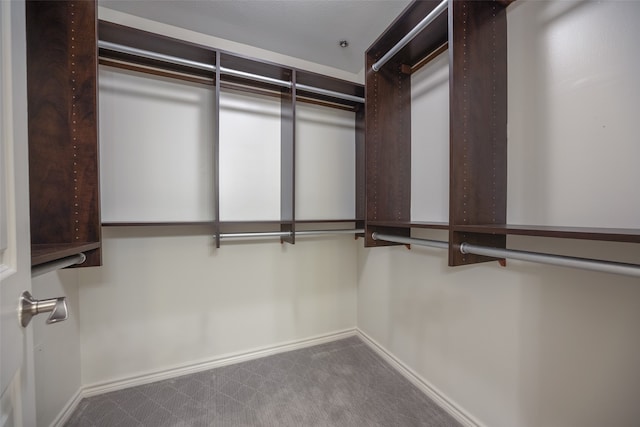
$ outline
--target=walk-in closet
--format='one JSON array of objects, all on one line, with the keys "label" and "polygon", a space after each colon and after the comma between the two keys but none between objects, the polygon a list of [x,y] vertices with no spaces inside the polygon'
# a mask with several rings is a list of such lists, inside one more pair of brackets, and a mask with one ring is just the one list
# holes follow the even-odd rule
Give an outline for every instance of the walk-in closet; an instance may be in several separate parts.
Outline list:
[{"label": "walk-in closet", "polygon": [[222,1],[16,0],[0,3],[1,90],[0,283],[2,314],[1,427],[194,426],[276,426],[583,427],[640,425],[640,367],[640,190],[640,147],[635,126],[640,108],[639,1],[542,0]]}]

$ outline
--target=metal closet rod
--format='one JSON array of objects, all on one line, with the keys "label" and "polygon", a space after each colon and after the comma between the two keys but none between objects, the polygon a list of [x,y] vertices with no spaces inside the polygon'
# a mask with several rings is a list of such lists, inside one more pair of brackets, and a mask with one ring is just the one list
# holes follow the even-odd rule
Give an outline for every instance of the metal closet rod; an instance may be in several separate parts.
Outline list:
[{"label": "metal closet rod", "polygon": [[74,265],[84,263],[86,260],[86,255],[82,253],[77,254],[49,262],[34,266],[31,269],[31,277],[33,278],[60,269]]},{"label": "metal closet rod", "polygon": [[[460,252],[464,254],[473,254],[498,258],[504,258],[574,268],[631,276],[640,277],[640,265],[608,261],[558,255],[517,250],[494,248],[474,245],[467,243],[460,244]],[[443,241],[439,241],[387,235],[375,232],[371,234],[373,239],[405,244],[412,244],[447,249],[449,244]]]},{"label": "metal closet rod", "polygon": [[398,52],[441,14],[448,6],[448,0],[444,0],[435,8],[421,21],[382,57],[372,65],[372,69],[375,73],[380,70],[382,66]]},{"label": "metal closet rod", "polygon": [[349,234],[353,234],[364,233],[364,229],[332,229],[328,230],[312,230],[289,232],[253,232],[231,233],[222,233],[219,235],[221,239],[256,238],[285,237],[295,236],[300,237],[309,236],[326,235]]},{"label": "metal closet rod", "polygon": [[[211,72],[216,72],[216,66],[214,65],[191,60],[141,49],[105,41],[99,39],[97,47],[109,50],[141,57],[175,64],[200,69]],[[273,78],[227,68],[220,66],[220,73],[226,75],[243,78],[288,88],[292,88],[292,82]],[[296,83],[296,89],[345,100],[360,103],[365,103],[365,98],[302,84]]]},{"label": "metal closet rod", "polygon": [[372,235],[373,240],[382,240],[396,243],[409,244],[438,248],[443,249],[448,249],[448,242],[444,241],[433,240],[412,238],[410,237],[396,236],[378,233],[379,232],[373,232]]}]

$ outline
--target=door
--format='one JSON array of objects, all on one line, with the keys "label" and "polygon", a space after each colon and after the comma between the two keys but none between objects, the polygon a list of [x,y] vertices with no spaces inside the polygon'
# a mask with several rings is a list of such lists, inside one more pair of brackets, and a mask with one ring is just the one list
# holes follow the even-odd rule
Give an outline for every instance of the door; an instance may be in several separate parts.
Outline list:
[{"label": "door", "polygon": [[19,296],[23,291],[31,288],[30,258],[27,123],[25,7],[24,0],[8,1],[0,0],[0,427],[36,426],[33,369],[33,352],[32,327],[24,328],[19,325],[17,310]]}]

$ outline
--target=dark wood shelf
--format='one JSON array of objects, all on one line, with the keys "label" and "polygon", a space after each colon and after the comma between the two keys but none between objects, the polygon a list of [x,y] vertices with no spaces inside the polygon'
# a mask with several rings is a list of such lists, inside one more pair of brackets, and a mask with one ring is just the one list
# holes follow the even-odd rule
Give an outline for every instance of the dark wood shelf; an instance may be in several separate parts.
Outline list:
[{"label": "dark wood shelf", "polygon": [[367,225],[379,227],[386,227],[409,228],[438,229],[449,230],[449,225],[445,222],[436,222],[414,221],[410,222],[398,221],[368,221]]},{"label": "dark wood shelf", "polygon": [[295,223],[298,224],[313,224],[334,223],[340,223],[351,222],[364,221],[360,219],[356,219],[350,218],[352,219],[326,219],[300,220],[296,219]]},{"label": "dark wood shelf", "polygon": [[[210,65],[218,66],[228,69],[293,83],[294,78],[301,84],[364,98],[364,86],[356,83],[245,56],[182,40],[105,21],[99,19],[98,24],[99,40]],[[197,78],[205,78],[215,80],[217,73],[209,70],[204,70],[195,66],[174,64],[170,62],[147,58],[132,54],[119,52],[108,48],[100,48],[99,52],[101,61],[106,61],[112,66],[171,77],[193,81],[187,76],[190,74]],[[235,85],[270,91],[288,99],[291,95],[291,90],[272,82],[258,81],[248,78],[221,73],[220,84]],[[315,101],[324,105],[358,110],[363,109],[360,103],[309,91],[300,91],[300,95],[308,101]],[[182,74],[162,74],[161,70]]]},{"label": "dark wood shelf", "polygon": [[[295,145],[297,84],[306,85],[300,92],[300,98],[306,101],[330,107],[355,111],[356,130],[355,141],[357,153],[363,153],[364,135],[364,109],[361,103],[351,100],[345,100],[332,93],[319,94],[312,88],[360,97],[364,97],[364,85],[323,75],[263,60],[232,53],[193,43],[104,21],[98,21],[99,40],[149,52],[147,59],[130,53],[118,52],[116,47],[106,46],[100,49],[100,60],[112,66],[185,80],[214,85],[215,99],[213,155],[214,171],[214,195],[218,198],[220,182],[219,171],[219,118],[221,89],[240,90],[272,96],[280,98],[281,161],[280,174],[280,221],[227,222],[215,220],[213,224],[216,247],[220,247],[220,234],[227,233],[259,231],[278,231],[290,233],[281,240],[295,244],[295,184]],[[179,58],[206,64],[203,71],[195,64],[170,64],[171,58],[163,58],[151,53]],[[145,224],[132,222],[128,223],[105,223],[104,226],[179,225],[192,223],[155,223]],[[356,163],[356,186],[359,191],[363,185],[364,168],[357,158]],[[362,206],[363,202],[358,196],[356,202],[356,216],[363,217]],[[219,200],[215,199],[215,217],[219,219]]]},{"label": "dark wood shelf", "polygon": [[221,233],[233,233],[256,232],[270,232],[289,231],[287,230],[282,230],[283,225],[291,224],[289,221],[269,220],[271,221],[260,221],[222,221],[218,223],[216,234]]},{"label": "dark wood shelf", "polygon": [[159,226],[189,226],[210,225],[212,226],[216,223],[213,221],[195,221],[191,222],[179,221],[170,221],[166,222],[103,222],[102,225],[104,227],[136,227]]},{"label": "dark wood shelf", "polygon": [[[98,20],[98,27],[99,39],[108,42],[155,52],[165,55],[178,57],[206,64],[215,65],[215,51],[204,46],[183,41],[114,23]],[[200,76],[214,77],[214,73],[203,69],[154,60],[135,55],[118,52],[107,49],[100,49],[100,55],[110,58],[147,66],[167,69],[173,71],[188,73]]]},{"label": "dark wood shelf", "polygon": [[[366,54],[377,60],[393,47],[425,17],[440,4],[441,0],[424,0],[411,3],[388,28],[385,33],[376,40]],[[412,67],[446,43],[448,39],[448,15],[446,11],[438,16],[426,29],[422,31],[402,49],[395,55],[392,62],[398,63]]]},{"label": "dark wood shelf", "polygon": [[98,242],[91,242],[87,243],[72,243],[50,244],[38,244],[32,245],[31,252],[31,260],[32,266],[38,265],[64,258],[70,256],[100,249],[102,243]]},{"label": "dark wood shelf", "polygon": [[[300,70],[296,70],[296,82],[299,84],[358,97],[364,98],[364,86],[360,85],[355,85],[351,82],[311,72]],[[349,106],[356,110],[364,110],[363,104],[353,101],[345,100],[328,95],[324,95],[313,92],[309,92],[302,89],[298,88],[295,95],[299,98],[302,97],[329,102],[332,102]]]},{"label": "dark wood shelf", "polygon": [[499,235],[517,235],[547,237],[604,241],[640,243],[640,229],[602,228],[578,227],[549,226],[527,225],[514,225],[510,224],[502,225],[495,225],[489,224],[487,225],[455,226],[453,231],[464,233],[486,234]]}]

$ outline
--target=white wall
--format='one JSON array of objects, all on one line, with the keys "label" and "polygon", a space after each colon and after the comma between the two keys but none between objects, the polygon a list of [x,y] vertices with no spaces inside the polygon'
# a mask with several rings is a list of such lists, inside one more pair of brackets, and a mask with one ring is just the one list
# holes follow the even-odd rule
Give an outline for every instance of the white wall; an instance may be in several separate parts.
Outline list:
[{"label": "white wall", "polygon": [[[211,229],[205,226],[174,226],[170,227],[103,227],[103,267],[79,270],[80,328],[83,385],[94,385],[215,359],[222,356],[353,328],[356,323],[357,243],[352,236],[300,239],[295,246],[281,245],[278,241],[224,242],[222,248],[215,249]],[[273,117],[273,110],[279,115],[279,101],[259,96],[225,92],[221,102],[221,197],[220,201],[221,219],[228,221],[277,219],[279,215],[279,169],[275,174],[268,171],[279,166],[279,117]],[[216,42],[213,38],[199,36],[191,32],[100,9],[101,18],[113,18],[117,22],[201,43]],[[239,150],[257,155],[247,171],[235,159]],[[265,194],[243,199],[234,196],[245,193],[246,183]],[[261,151],[267,144],[272,155],[275,147],[276,158],[269,160]],[[138,120],[147,120],[147,110],[137,112]],[[111,144],[110,134],[105,134],[100,144]],[[258,196],[270,198],[266,202],[252,203]],[[234,51],[251,55],[251,49]],[[118,100],[115,92],[112,101],[111,109]],[[280,56],[274,55],[268,60],[280,60]],[[321,181],[315,190],[323,190]],[[311,71],[322,72],[321,66]],[[276,191],[268,190],[275,184]]]},{"label": "white wall", "polygon": [[89,385],[214,359],[223,355],[352,328],[356,322],[357,242],[351,237],[300,239],[295,246],[283,245],[276,241],[246,242],[227,242],[217,251],[206,227],[139,227],[135,228],[103,228],[103,267],[80,270],[79,274],[81,309],[82,384]]},{"label": "white wall", "polygon": [[220,92],[220,139],[219,143],[220,187],[220,221],[279,221],[281,211],[280,189],[281,172],[281,106],[280,99],[264,95],[249,94],[230,90]]},{"label": "white wall", "polygon": [[100,179],[101,217],[103,222],[213,221],[214,217],[213,174],[214,92],[213,87],[104,66],[99,66],[100,158]]},{"label": "white wall", "polygon": [[608,1],[602,2],[580,1],[530,1],[514,3],[508,15],[509,35],[509,177],[508,218],[510,223],[640,228],[640,194],[635,183],[640,182],[640,170],[637,165],[640,154],[637,133],[637,116],[640,109],[640,59],[635,42],[640,36],[640,29],[637,24],[640,13],[640,3],[635,1]]},{"label": "white wall", "polygon": [[[512,261],[504,268],[493,264],[452,268],[448,267],[444,251],[413,246],[410,251],[402,248],[359,249],[358,327],[415,371],[424,379],[480,423],[487,426],[635,426],[640,418],[640,411],[635,400],[640,390],[640,370],[636,367],[640,356],[640,338],[636,330],[640,319],[640,287],[637,279]],[[522,238],[508,241],[510,246],[550,252],[561,246],[569,252],[579,253],[589,246],[592,257],[607,255],[623,260],[638,262],[640,250],[636,245],[610,244],[602,245],[564,241],[543,242]],[[433,238],[446,239],[446,235],[424,235]]]},{"label": "white wall", "polygon": [[[491,264],[449,268],[444,251],[415,247],[408,251],[402,247],[359,249],[358,327],[411,368],[481,425],[535,427],[566,426],[637,426],[640,422],[640,408],[635,397],[640,394],[640,336],[636,331],[640,320],[640,286],[639,279],[512,261],[504,268]],[[640,109],[640,63],[634,46],[640,35],[636,21],[640,13],[638,2],[518,2],[509,7],[509,220],[522,223],[619,227],[640,227],[638,149],[634,117]],[[638,263],[640,259],[640,245],[510,236],[508,247]],[[446,240],[446,233],[423,231],[415,235]]]},{"label": "white wall", "polygon": [[355,219],[355,155],[355,113],[343,110],[299,102],[296,104],[295,197],[295,207],[296,219],[302,220],[333,219]]},{"label": "white wall", "polygon": [[[295,246],[281,245],[275,242],[225,243],[223,249],[215,250],[212,245],[211,231],[202,227],[105,228],[103,232],[103,266],[49,274],[33,280],[34,295],[39,298],[65,295],[69,299],[70,319],[57,325],[44,326],[44,319],[34,318],[36,380],[38,424],[42,426],[50,425],[73,399],[80,387],[208,360],[224,355],[351,328],[356,324],[357,243],[350,237],[299,239]],[[108,10],[100,7],[99,18],[244,54],[354,81],[362,80],[352,74],[265,51]],[[162,221],[176,218],[155,218]]]},{"label": "white wall", "polygon": [[411,123],[412,127],[411,154],[411,221],[449,222],[449,189],[447,184],[449,177],[449,61],[448,52],[444,52],[411,76]]},{"label": "white wall", "polygon": [[[483,425],[498,426],[636,426],[640,417],[635,397],[640,394],[640,336],[636,333],[640,318],[640,288],[636,279],[509,261],[506,269],[493,264],[448,268],[444,253],[422,247],[362,249],[351,237],[301,240],[293,247],[276,243],[228,243],[216,251],[206,228],[151,228],[109,228],[104,230],[104,267],[78,270],[80,330],[70,334],[66,343],[80,342],[83,386],[210,359],[219,355],[352,327],[357,325]],[[562,136],[577,124],[564,129],[562,119],[539,135],[537,127],[573,109],[562,104],[562,88],[595,87],[599,80],[569,81],[557,87],[537,77],[550,64],[513,62],[519,51],[545,56],[546,44],[528,51],[534,33],[565,28],[564,19],[591,20],[597,15],[608,22],[605,41],[620,31],[626,34],[621,44],[628,47],[638,38],[637,30],[626,22],[639,14],[635,2],[574,3],[557,2],[560,11],[543,2],[520,2],[510,6],[510,164],[520,161],[520,170],[510,167],[509,214],[512,220],[543,223],[568,217],[571,224],[588,217],[588,224],[622,226],[630,209],[636,219],[634,180],[621,192],[610,186],[598,192],[612,208],[595,210],[589,194],[577,191],[577,212],[548,215],[535,209],[574,192],[563,188],[558,196],[546,168],[554,161],[556,146],[543,141],[575,140],[586,135]],[[639,245],[528,238],[509,238],[510,247],[639,262]],[[583,108],[607,104],[602,114],[619,107],[603,101],[610,92],[632,112],[639,110],[633,103],[638,85],[614,89],[612,75],[599,74],[613,91],[595,93],[595,103],[572,97],[571,104]],[[607,115],[605,121],[579,119],[579,124],[615,126],[624,141],[605,130],[606,139],[634,158],[634,134]],[[101,17],[110,16],[113,20],[199,41],[207,38],[101,9]],[[619,184],[617,166],[608,161],[597,178],[586,182],[596,189],[601,181]],[[624,64],[615,63],[609,70],[638,73],[635,56],[629,53]],[[624,158],[621,162],[624,177],[635,176]],[[50,364],[67,363],[63,354],[51,355]],[[447,238],[441,233],[421,231],[423,237]],[[542,144],[542,152],[526,157],[535,144]],[[622,193],[629,205],[617,206]],[[574,204],[563,203],[563,213]],[[579,31],[576,41],[586,35]]]},{"label": "white wall", "polygon": [[49,426],[57,418],[61,411],[75,396],[81,387],[80,358],[79,297],[77,270],[64,270],[40,276],[32,280],[32,293],[36,299],[43,299],[66,296],[69,313],[69,319],[63,322],[46,325],[47,314],[35,317],[31,323],[33,330],[37,420],[38,426]]}]

